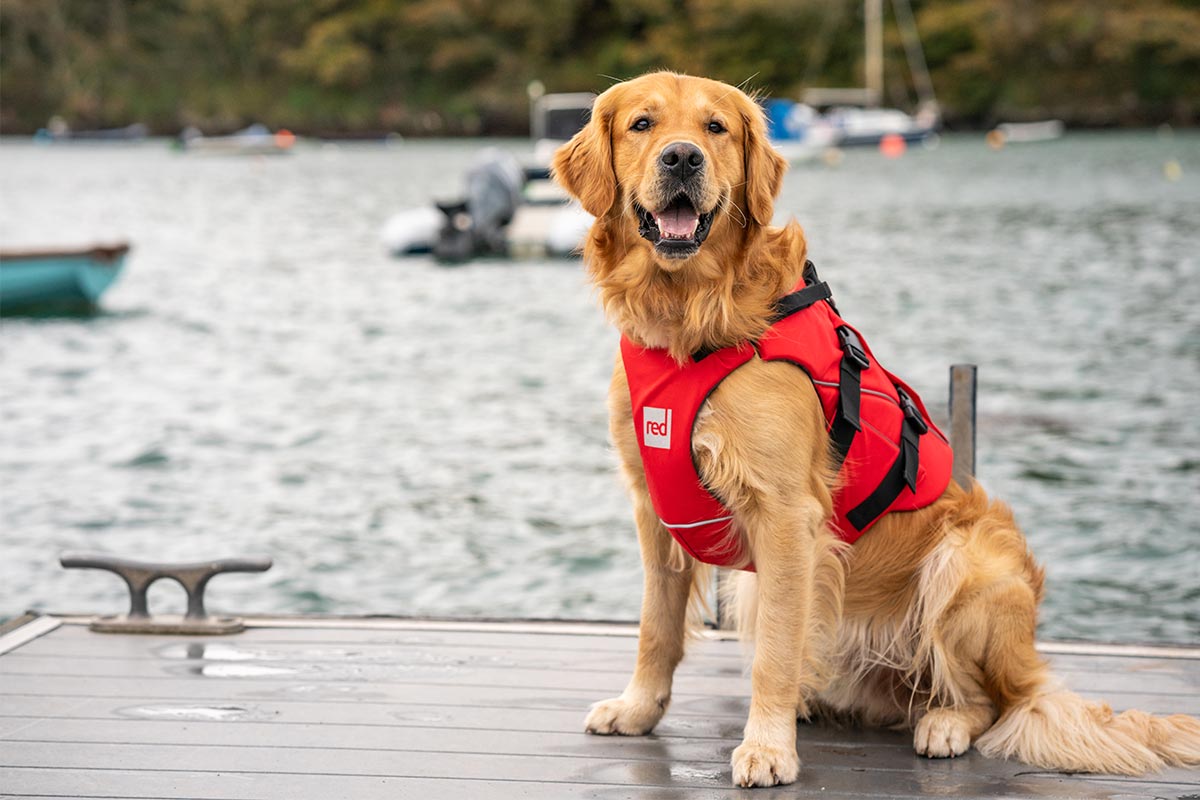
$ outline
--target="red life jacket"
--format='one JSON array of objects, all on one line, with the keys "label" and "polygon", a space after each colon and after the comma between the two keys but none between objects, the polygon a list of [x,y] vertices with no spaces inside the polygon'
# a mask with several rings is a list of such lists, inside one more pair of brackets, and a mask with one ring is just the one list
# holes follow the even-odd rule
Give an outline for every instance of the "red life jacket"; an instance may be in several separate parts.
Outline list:
[{"label": "red life jacket", "polygon": [[949,483],[953,457],[946,437],[933,424],[919,397],[909,386],[882,368],[856,330],[842,321],[831,301],[827,284],[818,281],[810,262],[804,271],[809,280],[776,303],[776,319],[759,341],[693,355],[684,365],[673,360],[665,349],[645,349],[622,337],[621,352],[631,396],[634,421],[651,500],[659,518],[687,553],[706,563],[725,566],[741,561],[740,539],[732,529],[733,515],[702,482],[692,455],[691,436],[700,407],[726,376],[756,356],[765,361],[788,361],[807,372],[822,405],[832,446],[841,459],[832,523],[835,534],[851,544],[888,511],[923,509],[940,497]]}]

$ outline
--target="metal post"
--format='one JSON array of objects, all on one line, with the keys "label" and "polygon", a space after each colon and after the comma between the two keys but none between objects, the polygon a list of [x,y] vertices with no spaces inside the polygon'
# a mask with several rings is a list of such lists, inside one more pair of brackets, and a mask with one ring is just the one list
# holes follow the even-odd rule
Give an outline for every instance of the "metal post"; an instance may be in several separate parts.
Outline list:
[{"label": "metal post", "polygon": [[977,368],[974,364],[957,364],[950,367],[950,395],[949,400],[950,422],[950,441],[954,456],[952,472],[953,479],[962,487],[969,488],[974,481],[976,438],[976,390]]}]

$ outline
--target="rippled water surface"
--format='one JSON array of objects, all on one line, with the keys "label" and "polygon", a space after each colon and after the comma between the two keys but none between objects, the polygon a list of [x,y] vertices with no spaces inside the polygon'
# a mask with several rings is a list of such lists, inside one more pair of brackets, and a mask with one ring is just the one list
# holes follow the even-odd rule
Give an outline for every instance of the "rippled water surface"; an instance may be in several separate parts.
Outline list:
[{"label": "rippled water surface", "polygon": [[[277,159],[198,158],[170,152],[166,146],[40,148],[12,141],[0,144],[0,239],[6,247],[127,238],[135,245],[124,276],[95,318],[4,319],[0,374],[0,618],[25,609],[119,611],[125,590],[109,575],[60,571],[56,554],[76,548],[178,561],[246,553],[270,553],[277,564],[267,575],[223,577],[212,585],[212,606],[249,611],[635,618],[642,584],[636,541],[606,441],[604,397],[617,337],[598,311],[577,262],[481,263],[455,269],[385,256],[376,238],[391,211],[454,193],[478,142],[425,142],[386,147],[314,147]],[[870,152],[849,153],[840,167],[800,167],[787,176],[777,218],[798,217],[845,316],[867,331],[877,355],[943,407],[947,364],[966,360],[980,364],[979,475],[986,486],[1011,502],[1049,576],[1041,636],[1179,643],[1200,638],[1200,136],[1125,133],[1071,135],[1059,142],[989,151],[978,137],[947,137],[940,148],[889,162]],[[179,609],[178,590],[158,585],[151,598]],[[1171,159],[1182,165],[1182,180],[1166,181],[1163,167]]]}]

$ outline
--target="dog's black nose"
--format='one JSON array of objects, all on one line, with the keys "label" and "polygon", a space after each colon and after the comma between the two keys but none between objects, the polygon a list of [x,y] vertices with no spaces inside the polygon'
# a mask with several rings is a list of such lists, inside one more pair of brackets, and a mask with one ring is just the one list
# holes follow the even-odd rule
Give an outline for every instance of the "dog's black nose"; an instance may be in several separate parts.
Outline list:
[{"label": "dog's black nose", "polygon": [[685,180],[700,169],[704,163],[704,156],[702,151],[694,144],[687,142],[675,142],[665,147],[660,156],[660,163],[665,171],[681,180]]}]

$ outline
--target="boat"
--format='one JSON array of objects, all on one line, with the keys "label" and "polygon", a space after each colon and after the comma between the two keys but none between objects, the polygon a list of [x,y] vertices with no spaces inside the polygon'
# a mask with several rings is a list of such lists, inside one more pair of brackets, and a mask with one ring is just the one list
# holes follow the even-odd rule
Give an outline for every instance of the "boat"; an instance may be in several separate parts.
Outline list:
[{"label": "boat", "polygon": [[1066,127],[1061,119],[1046,120],[1017,123],[1001,123],[988,133],[987,139],[989,144],[994,147],[1001,147],[1006,144],[1016,144],[1035,143],[1055,140],[1062,137]]},{"label": "boat", "polygon": [[402,210],[391,215],[385,222],[380,234],[380,242],[391,255],[401,256],[427,254],[431,252],[446,218],[436,205],[431,205]]},{"label": "boat", "polygon": [[810,88],[802,95],[803,103],[822,111],[821,120],[831,130],[832,146],[841,147],[879,146],[885,139],[932,143],[936,140],[941,123],[941,113],[925,61],[909,0],[891,0],[918,98],[916,114],[882,106],[884,79],[883,34],[883,0],[864,0],[865,86],[861,88]]},{"label": "boat", "polygon": [[799,164],[817,159],[836,144],[837,130],[811,105],[784,98],[769,98],[763,102],[770,142],[777,152],[792,164]]},{"label": "boat", "polygon": [[588,121],[596,95],[590,92],[566,93],[544,93],[540,83],[536,82],[529,87],[530,104],[530,123],[531,137],[534,141],[534,162],[542,166],[549,165],[555,150],[574,136]]},{"label": "boat", "polygon": [[941,120],[935,116],[911,115],[898,109],[884,108],[867,108],[849,106],[831,108],[823,115],[833,132],[833,139],[837,147],[877,146],[887,137],[898,137],[908,143],[922,143],[934,140],[938,135]]},{"label": "boat", "polygon": [[49,120],[46,127],[38,130],[34,135],[34,141],[40,143],[93,142],[122,143],[143,141],[150,132],[144,123],[135,123],[124,127],[87,130],[73,130],[62,117],[56,116]]},{"label": "boat", "polygon": [[466,190],[461,198],[397,212],[386,221],[381,232],[381,242],[392,255],[402,256],[431,253],[441,263],[461,263],[477,257],[508,257],[525,258],[568,257],[577,253],[594,218],[552,181],[549,166],[554,151],[586,124],[596,95],[589,93],[546,93],[539,82],[530,84],[531,133],[534,143],[532,164],[523,165],[511,153],[492,147],[481,149],[465,176]]},{"label": "boat", "polygon": [[594,218],[553,181],[547,167],[525,168],[526,182],[522,190],[522,202],[516,209],[507,230],[507,249],[510,256],[517,258],[573,257],[578,255]]},{"label": "boat", "polygon": [[511,153],[490,147],[482,149],[466,173],[464,197],[397,212],[387,220],[381,233],[381,242],[392,255],[401,256],[431,253],[442,263],[461,263],[477,257],[512,256],[522,258],[569,256],[577,250],[594,219],[552,182],[547,166],[522,166]]},{"label": "boat", "polygon": [[209,155],[282,155],[290,152],[296,141],[296,136],[285,128],[273,132],[263,124],[254,124],[232,134],[223,136],[205,136],[197,128],[191,127],[184,129],[178,140],[179,147],[185,152]]},{"label": "boat", "polygon": [[44,309],[85,309],[94,307],[103,293],[119,276],[130,248],[126,242],[71,250],[0,251],[0,312],[5,313]]}]

